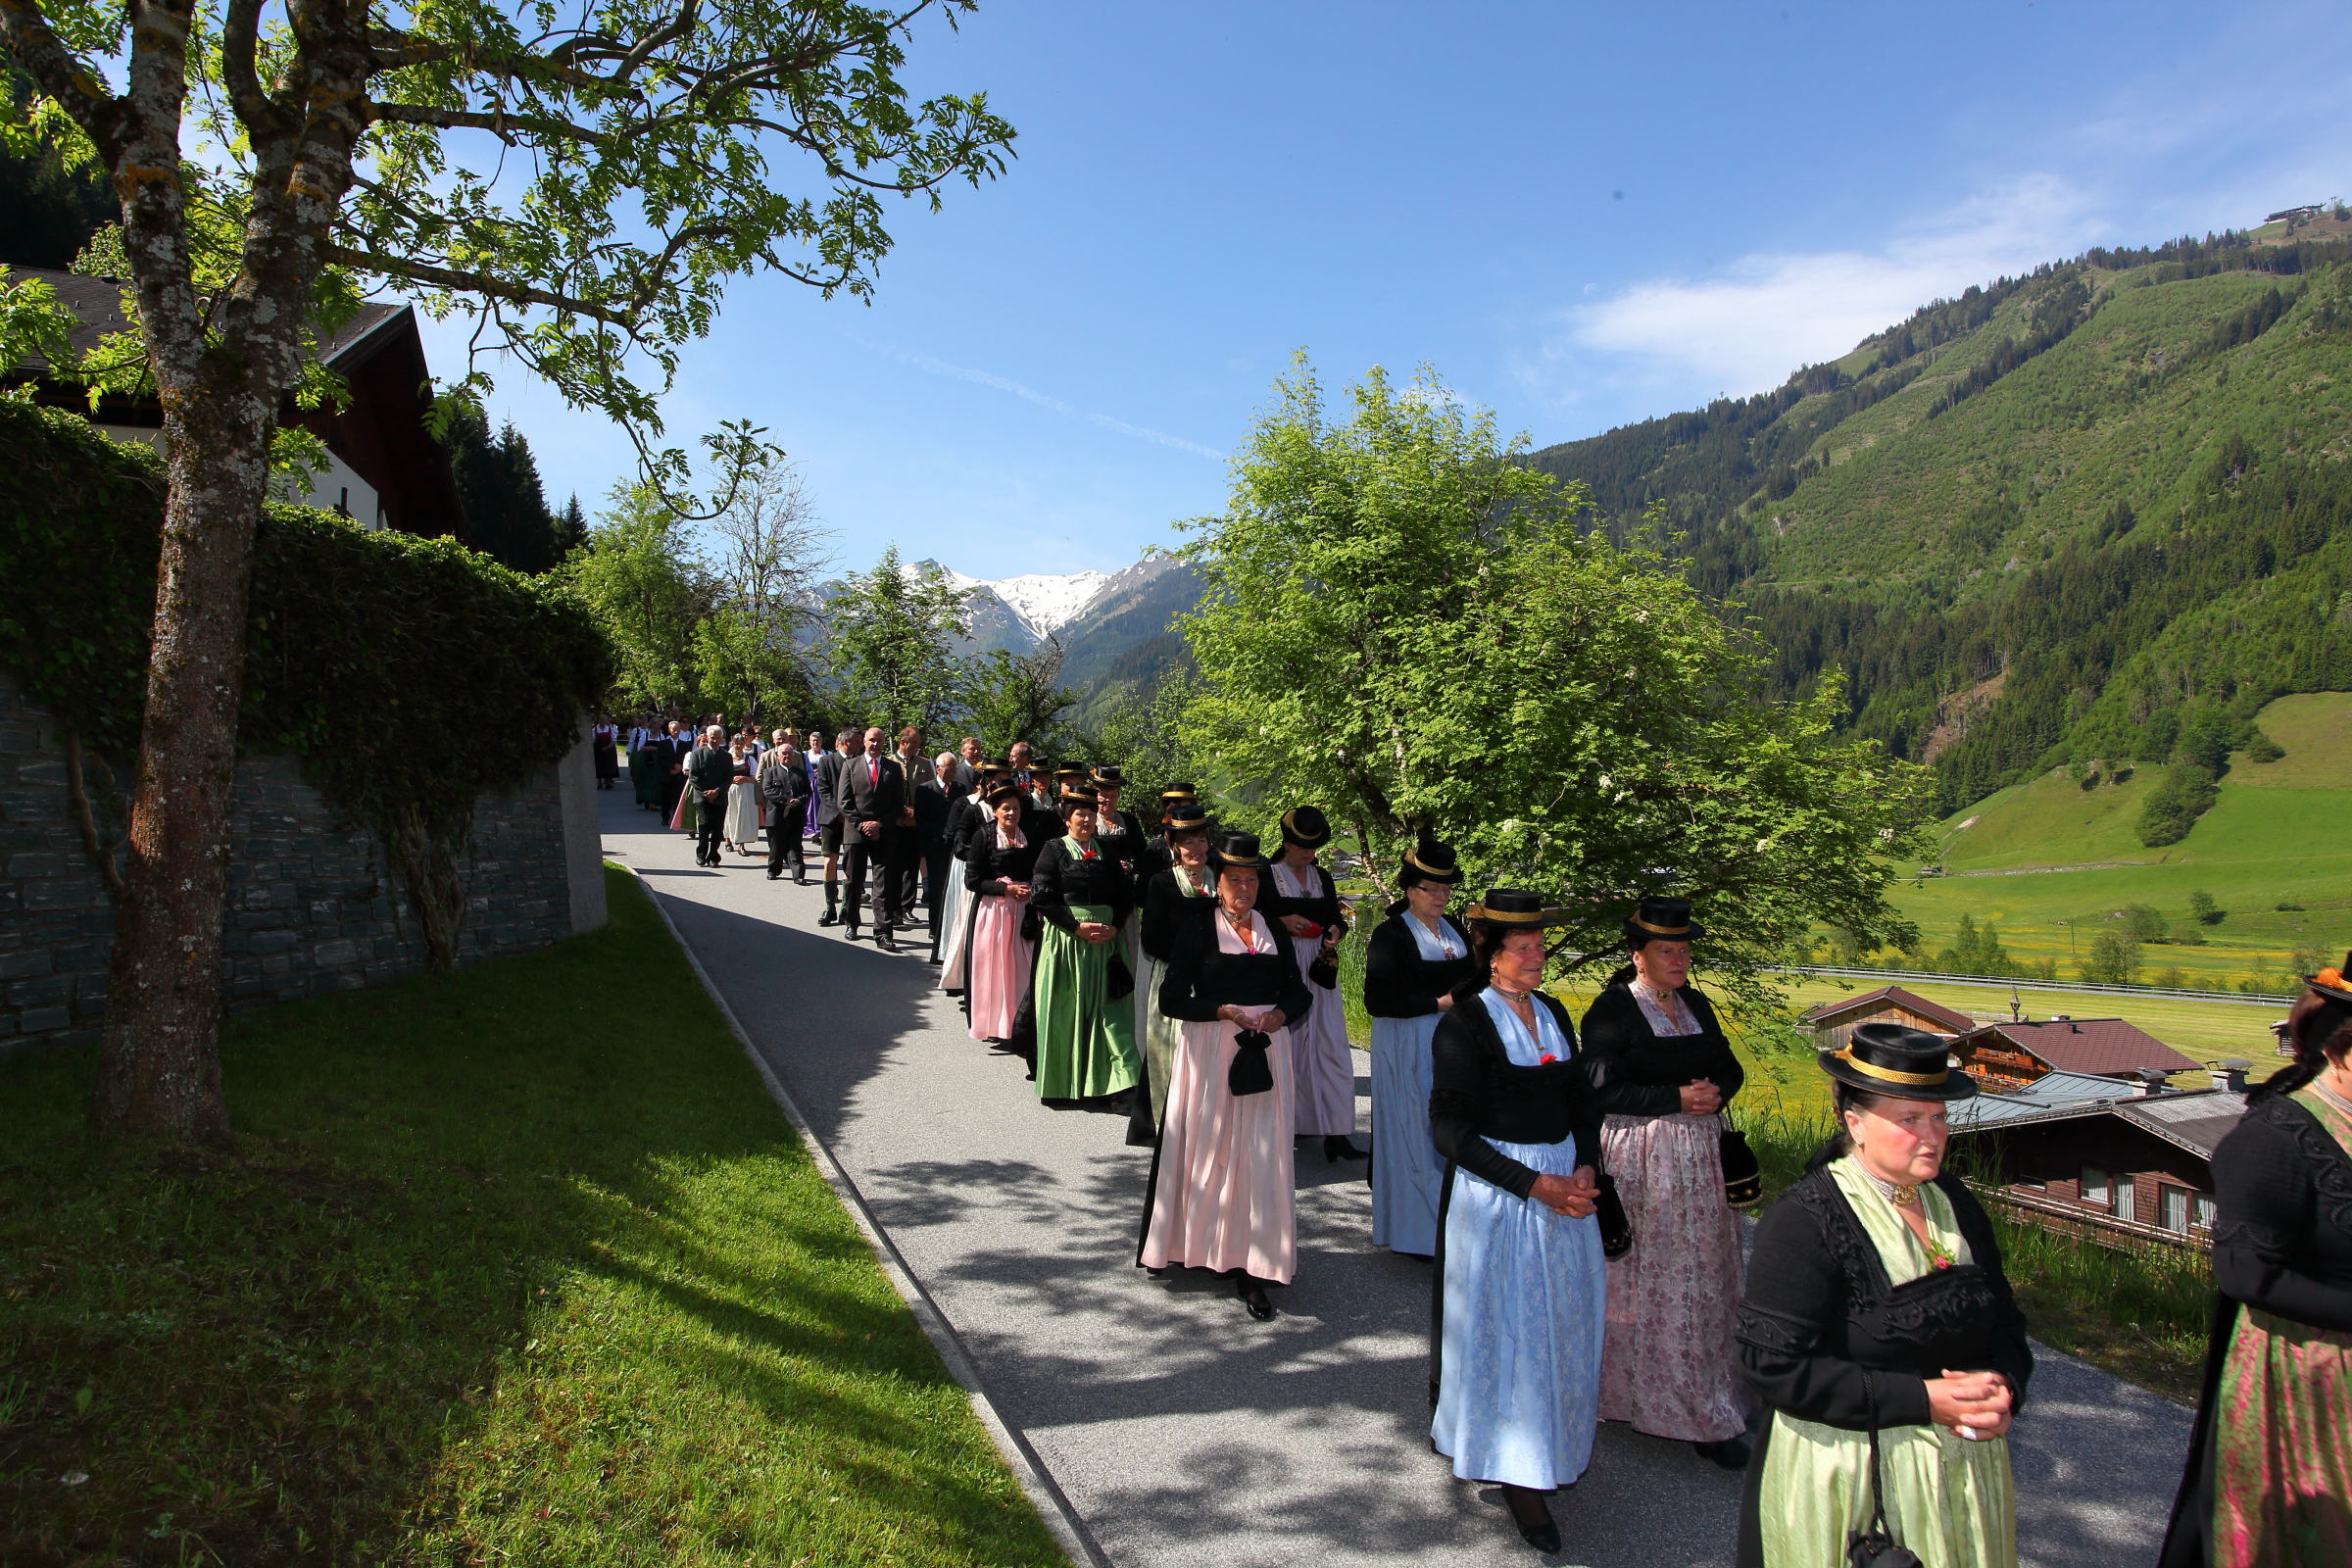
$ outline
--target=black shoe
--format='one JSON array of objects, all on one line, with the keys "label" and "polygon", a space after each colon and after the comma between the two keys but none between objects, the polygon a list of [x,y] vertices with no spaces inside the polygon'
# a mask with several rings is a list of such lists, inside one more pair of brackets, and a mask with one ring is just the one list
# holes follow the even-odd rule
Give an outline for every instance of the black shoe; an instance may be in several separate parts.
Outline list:
[{"label": "black shoe", "polygon": [[1237,1296],[1242,1301],[1249,1315],[1259,1321],[1271,1320],[1275,1315],[1275,1310],[1265,1292],[1264,1285],[1245,1273],[1237,1278]]},{"label": "black shoe", "polygon": [[1691,1445],[1698,1455],[1729,1471],[1745,1471],[1751,1456],[1751,1446],[1744,1434],[1717,1443],[1696,1443]]},{"label": "black shoe", "polygon": [[819,919],[817,923],[822,927],[830,927],[840,923],[839,911],[829,908]]},{"label": "black shoe", "polygon": [[781,873],[771,871],[766,874],[766,880],[777,881],[782,880]]},{"label": "black shoe", "polygon": [[1160,1267],[1147,1267],[1145,1271],[1148,1279],[1156,1281],[1166,1279],[1169,1271],[1166,1266]]},{"label": "black shoe", "polygon": [[794,877],[794,885],[802,887],[809,886],[805,871],[796,869]]},{"label": "black shoe", "polygon": [[1344,1160],[1369,1159],[1369,1152],[1354,1147],[1347,1136],[1326,1136],[1323,1142],[1323,1151],[1328,1162],[1334,1163]]},{"label": "black shoe", "polygon": [[1556,1523],[1551,1517],[1544,1494],[1532,1489],[1506,1485],[1502,1487],[1504,1500],[1525,1542],[1541,1552],[1551,1554],[1561,1551],[1561,1540]]},{"label": "black shoe", "polygon": [[855,942],[859,939],[859,928],[858,924],[850,921],[846,925],[845,934],[848,941]]},{"label": "black shoe", "polygon": [[888,928],[877,929],[874,940],[878,950],[895,955],[900,952],[891,932]]}]

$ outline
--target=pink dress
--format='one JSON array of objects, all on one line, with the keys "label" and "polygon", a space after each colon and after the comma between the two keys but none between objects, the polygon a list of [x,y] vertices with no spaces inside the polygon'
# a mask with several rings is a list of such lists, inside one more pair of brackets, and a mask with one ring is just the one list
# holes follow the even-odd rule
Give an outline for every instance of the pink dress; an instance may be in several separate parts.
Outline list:
[{"label": "pink dress", "polygon": [[[1008,1040],[1013,1036],[1015,1019],[1028,991],[1034,956],[1031,944],[1019,933],[1026,902],[1001,895],[972,894],[977,903],[965,958],[968,965],[969,1035],[976,1040]],[[1008,839],[994,827],[1000,848],[1025,847],[1026,839],[1017,828]]]},{"label": "pink dress", "polygon": [[[1304,1021],[1291,1032],[1296,1084],[1295,1132],[1300,1136],[1349,1136],[1356,1131],[1355,1078],[1344,1002],[1338,990],[1325,990],[1307,976],[1321,950],[1318,939],[1294,938],[1295,956],[1315,1003]],[[1321,883],[1317,875],[1277,860],[1271,871],[1274,889],[1285,898],[1320,897]]]},{"label": "pink dress", "polygon": [[[1227,1074],[1238,1049],[1231,1022],[1187,1022],[1174,1052],[1147,1226],[1138,1260],[1146,1267],[1191,1266],[1222,1271],[1239,1269],[1269,1283],[1288,1284],[1295,1274],[1297,1253],[1293,1145],[1295,1080],[1289,1030],[1273,1031],[1266,1054],[1275,1086],[1268,1092],[1236,1098],[1227,1087]],[[1220,912],[1211,913],[1220,950],[1231,955],[1275,953],[1276,945],[1263,917],[1253,912],[1247,945]]]}]

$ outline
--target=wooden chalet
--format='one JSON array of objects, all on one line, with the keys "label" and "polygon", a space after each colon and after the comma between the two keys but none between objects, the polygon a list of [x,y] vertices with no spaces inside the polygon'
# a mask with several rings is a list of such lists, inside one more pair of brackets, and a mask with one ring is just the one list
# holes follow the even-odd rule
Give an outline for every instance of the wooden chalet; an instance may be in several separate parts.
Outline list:
[{"label": "wooden chalet", "polygon": [[1935,1004],[1898,986],[1890,985],[1864,994],[1817,1004],[1800,1014],[1800,1020],[1813,1026],[1817,1050],[1843,1050],[1856,1026],[1873,1022],[1893,1022],[1957,1040],[1977,1028],[1973,1017]]},{"label": "wooden chalet", "polygon": [[[415,313],[410,307],[368,302],[320,350],[320,362],[344,377],[351,393],[348,408],[301,410],[289,400],[280,413],[281,423],[313,430],[325,444],[333,461],[298,500],[343,514],[369,527],[431,535],[465,532],[448,454],[425,429],[431,383]],[[10,267],[11,277],[42,279],[80,324],[72,336],[75,350],[94,348],[104,335],[131,329],[122,310],[122,281],[37,268]],[[83,388],[49,383],[35,389],[38,402],[78,413],[116,439],[161,446],[162,412],[154,396],[103,398],[93,414]],[[4,378],[19,382],[34,378],[24,367],[14,368]]]},{"label": "wooden chalet", "polygon": [[2074,1018],[2062,1015],[2050,1019],[1996,1022],[1974,1029],[1954,1044],[1955,1060],[1988,1091],[1996,1093],[2026,1088],[2054,1071],[2105,1079],[2140,1079],[2150,1072],[2165,1074],[2199,1071],[2203,1065],[2120,1018]]}]

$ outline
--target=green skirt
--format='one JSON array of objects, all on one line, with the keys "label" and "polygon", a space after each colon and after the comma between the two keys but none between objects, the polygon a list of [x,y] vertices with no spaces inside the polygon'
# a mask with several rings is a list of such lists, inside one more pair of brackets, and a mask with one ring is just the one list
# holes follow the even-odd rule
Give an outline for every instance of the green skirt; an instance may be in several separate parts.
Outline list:
[{"label": "green skirt", "polygon": [[[1138,1084],[1139,1072],[1133,1034],[1133,1008],[1127,998],[1111,999],[1108,994],[1108,959],[1119,951],[1119,943],[1090,944],[1051,922],[1044,922],[1033,978],[1037,1045],[1035,1088],[1040,1099],[1082,1099],[1115,1094]],[[1111,910],[1105,906],[1071,905],[1068,911],[1076,922],[1110,923]]]},{"label": "green skirt", "polygon": [[[1882,1429],[1879,1439],[1889,1533],[1928,1568],[2017,1568],[2012,1475],[2006,1439],[1964,1440],[1937,1426],[1901,1426]],[[1758,1525],[1765,1568],[1831,1568],[1843,1562],[1848,1533],[1868,1529],[1872,1508],[1867,1434],[1797,1419],[1776,1410],[1763,1458]]]},{"label": "green skirt", "polygon": [[641,806],[658,806],[661,798],[662,776],[656,754],[651,749],[642,749],[629,757],[629,770],[636,803]]}]

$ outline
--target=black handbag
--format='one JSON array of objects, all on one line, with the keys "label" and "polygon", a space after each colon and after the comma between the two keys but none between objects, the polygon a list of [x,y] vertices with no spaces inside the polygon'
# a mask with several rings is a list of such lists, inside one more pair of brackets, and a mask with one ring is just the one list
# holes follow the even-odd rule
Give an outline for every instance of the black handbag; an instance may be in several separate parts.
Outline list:
[{"label": "black handbag", "polygon": [[1270,1036],[1263,1031],[1244,1029],[1236,1033],[1237,1052],[1228,1070],[1228,1089],[1235,1097],[1244,1097],[1271,1091],[1274,1085],[1268,1054]]},{"label": "black handbag", "polygon": [[1760,1164],[1742,1131],[1727,1128],[1720,1134],[1719,1149],[1727,1203],[1734,1208],[1746,1209],[1759,1202],[1762,1196]]},{"label": "black handbag", "polygon": [[1893,1541],[1886,1528],[1884,1488],[1878,1438],[1875,1390],[1865,1373],[1865,1388],[1870,1403],[1869,1451],[1874,1512],[1868,1530],[1849,1533],[1845,1553],[1847,1568],[1922,1568],[1921,1558]]},{"label": "black handbag", "polygon": [[1114,952],[1107,960],[1106,977],[1106,994],[1109,1000],[1118,1000],[1130,996],[1134,989],[1134,976],[1122,954]]},{"label": "black handbag", "polygon": [[1339,980],[1338,966],[1329,958],[1319,956],[1309,965],[1306,972],[1307,978],[1320,988],[1326,990],[1336,990]]},{"label": "black handbag", "polygon": [[1634,1241],[1629,1220],[1611,1175],[1604,1171],[1596,1175],[1598,1188],[1594,1215],[1598,1223],[1604,1258],[1618,1258],[1630,1251]]}]

